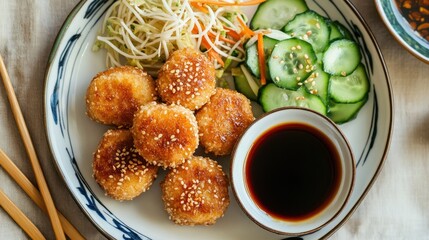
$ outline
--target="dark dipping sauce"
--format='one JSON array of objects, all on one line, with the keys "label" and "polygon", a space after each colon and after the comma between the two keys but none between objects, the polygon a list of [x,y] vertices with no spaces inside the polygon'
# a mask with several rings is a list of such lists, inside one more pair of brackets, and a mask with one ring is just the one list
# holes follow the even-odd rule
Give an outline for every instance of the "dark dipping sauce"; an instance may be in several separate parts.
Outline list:
[{"label": "dark dipping sauce", "polygon": [[274,218],[289,221],[301,221],[316,215],[330,203],[338,190],[342,174],[339,154],[331,140],[323,133],[311,126],[300,123],[288,123],[271,128],[256,140],[247,157],[247,162],[245,167],[247,184],[252,198],[261,209]]}]

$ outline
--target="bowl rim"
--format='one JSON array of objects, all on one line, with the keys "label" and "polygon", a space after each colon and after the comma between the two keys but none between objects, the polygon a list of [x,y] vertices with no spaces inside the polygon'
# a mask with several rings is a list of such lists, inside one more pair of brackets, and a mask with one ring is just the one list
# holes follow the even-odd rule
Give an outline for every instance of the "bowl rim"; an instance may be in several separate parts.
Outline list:
[{"label": "bowl rim", "polygon": [[[386,12],[382,5],[382,2],[386,1],[390,3],[389,6],[392,7],[392,11],[395,11],[396,5],[395,0],[374,0],[377,11],[383,23],[387,29],[394,38],[404,49],[410,53],[415,57],[424,63],[429,64],[429,55],[425,55],[417,50],[396,31],[393,26],[395,24],[390,21],[386,15]],[[398,19],[394,13],[395,17],[396,23],[399,27],[402,30],[420,46],[427,49],[429,52],[429,42],[427,47],[421,44],[415,39],[418,36],[410,35],[406,31],[400,21],[404,21],[402,19]],[[406,25],[409,23],[404,20]],[[400,14],[402,13],[397,13]]]},{"label": "bowl rim", "polygon": [[[349,201],[352,194],[354,190],[355,185],[356,173],[355,157],[349,141],[339,126],[326,116],[318,112],[311,109],[307,108],[292,106],[278,108],[273,110],[262,114],[249,125],[246,129],[239,137],[235,144],[231,154],[230,167],[229,172],[231,189],[236,200],[242,211],[246,214],[248,218],[259,226],[265,229],[274,233],[281,234],[287,236],[300,236],[305,235],[316,232],[334,220],[343,210]],[[347,190],[346,189],[347,193],[344,200],[341,205],[335,213],[328,220],[324,222],[320,225],[314,228],[310,229],[306,231],[296,232],[288,232],[273,228],[269,226],[262,223],[251,215],[249,210],[245,208],[234,184],[234,170],[233,166],[236,153],[244,135],[256,124],[261,120],[277,112],[282,111],[287,111],[289,110],[294,110],[305,111],[316,115],[324,121],[328,123],[338,134],[339,138],[342,139],[345,145],[346,149],[350,156],[351,168],[351,179],[350,186]],[[276,125],[273,125],[266,129],[270,129]],[[319,128],[317,127],[312,125],[312,127]],[[253,142],[249,145],[252,146]],[[242,163],[245,164],[245,161]]]}]

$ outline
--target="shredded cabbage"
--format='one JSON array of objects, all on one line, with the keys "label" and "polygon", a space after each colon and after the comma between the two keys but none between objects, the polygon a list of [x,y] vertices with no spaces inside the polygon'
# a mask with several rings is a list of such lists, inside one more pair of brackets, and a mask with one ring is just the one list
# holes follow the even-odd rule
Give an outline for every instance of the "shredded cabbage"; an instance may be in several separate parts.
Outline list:
[{"label": "shredded cabbage", "polygon": [[[196,6],[188,0],[117,0],[108,10],[104,19],[102,29],[94,47],[95,50],[102,48],[107,50],[106,66],[110,67],[123,65],[124,60],[129,65],[136,66],[154,72],[158,70],[173,51],[189,47],[200,50],[210,57],[209,51],[214,51],[221,59],[230,61],[240,62],[244,61],[245,52],[243,48],[244,38],[238,39],[231,36],[229,32],[240,33],[241,29],[237,21],[238,17],[247,22],[246,16],[241,11],[239,7],[225,7],[213,6],[205,4]],[[212,57],[216,69],[222,69],[223,63]]]}]

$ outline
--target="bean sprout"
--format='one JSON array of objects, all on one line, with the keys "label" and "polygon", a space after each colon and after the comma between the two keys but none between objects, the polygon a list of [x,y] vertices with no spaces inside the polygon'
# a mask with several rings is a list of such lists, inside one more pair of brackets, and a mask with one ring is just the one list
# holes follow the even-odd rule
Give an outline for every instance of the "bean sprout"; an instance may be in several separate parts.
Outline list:
[{"label": "bean sprout", "polygon": [[206,4],[195,5],[189,0],[119,0],[112,5],[106,13],[101,32],[94,46],[95,51],[101,48],[107,49],[107,56],[106,61],[107,67],[118,66],[124,63],[142,68],[151,68],[153,72],[158,70],[173,51],[189,47],[200,50],[213,61],[217,69],[223,69],[223,62],[219,62],[219,58],[214,58],[212,54],[217,54],[221,59],[238,62],[244,61],[245,52],[243,48],[244,38],[231,37],[227,32],[234,31],[236,35],[241,31],[236,19],[238,15],[243,19],[247,19],[238,7],[234,6],[230,7],[214,6]]}]

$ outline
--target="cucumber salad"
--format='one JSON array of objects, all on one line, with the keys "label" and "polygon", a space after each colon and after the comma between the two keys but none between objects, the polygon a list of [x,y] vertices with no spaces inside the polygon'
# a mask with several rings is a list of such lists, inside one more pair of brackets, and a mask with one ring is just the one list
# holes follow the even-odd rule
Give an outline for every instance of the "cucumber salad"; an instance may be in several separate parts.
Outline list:
[{"label": "cucumber salad", "polygon": [[350,32],[339,22],[325,18],[309,8],[304,0],[267,0],[258,6],[257,10],[250,22],[250,28],[256,32],[263,33],[248,40],[244,47],[246,54],[245,62],[231,70],[236,90],[242,93],[250,99],[259,103],[265,112],[284,106],[296,106],[309,108],[327,116],[336,123],[341,124],[354,119],[361,108],[367,101],[370,88],[369,80],[364,66],[361,62],[362,57],[358,43],[354,41]]}]

